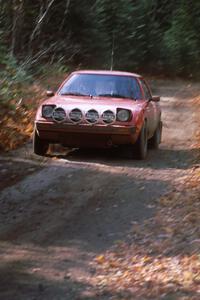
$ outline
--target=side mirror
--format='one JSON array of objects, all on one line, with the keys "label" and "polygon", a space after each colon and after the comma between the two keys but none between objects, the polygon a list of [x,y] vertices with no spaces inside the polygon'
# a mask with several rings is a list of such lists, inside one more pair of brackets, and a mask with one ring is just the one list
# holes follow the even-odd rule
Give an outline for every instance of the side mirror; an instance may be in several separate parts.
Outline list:
[{"label": "side mirror", "polygon": [[151,101],[155,102],[159,102],[160,100],[160,96],[152,96],[152,97]]},{"label": "side mirror", "polygon": [[47,90],[46,92],[46,96],[49,97],[50,97],[54,96],[54,92],[50,90]]}]

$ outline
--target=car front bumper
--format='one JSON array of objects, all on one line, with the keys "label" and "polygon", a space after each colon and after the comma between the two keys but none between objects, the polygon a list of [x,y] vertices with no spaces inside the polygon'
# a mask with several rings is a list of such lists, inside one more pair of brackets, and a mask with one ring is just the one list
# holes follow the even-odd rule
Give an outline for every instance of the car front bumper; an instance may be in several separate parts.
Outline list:
[{"label": "car front bumper", "polygon": [[47,122],[35,121],[35,127],[41,139],[48,140],[50,142],[61,143],[67,146],[75,147],[86,146],[102,146],[115,144],[117,145],[134,143],[137,135],[135,126],[110,125],[92,124],[71,124]]}]

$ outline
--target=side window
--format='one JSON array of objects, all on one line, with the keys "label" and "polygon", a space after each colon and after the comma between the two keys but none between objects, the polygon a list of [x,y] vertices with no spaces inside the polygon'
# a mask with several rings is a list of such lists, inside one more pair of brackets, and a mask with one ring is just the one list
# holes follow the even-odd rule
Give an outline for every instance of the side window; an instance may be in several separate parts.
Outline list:
[{"label": "side window", "polygon": [[150,91],[148,87],[144,81],[145,80],[140,80],[142,87],[144,91],[145,100],[147,100],[151,99],[152,96],[151,95]]}]

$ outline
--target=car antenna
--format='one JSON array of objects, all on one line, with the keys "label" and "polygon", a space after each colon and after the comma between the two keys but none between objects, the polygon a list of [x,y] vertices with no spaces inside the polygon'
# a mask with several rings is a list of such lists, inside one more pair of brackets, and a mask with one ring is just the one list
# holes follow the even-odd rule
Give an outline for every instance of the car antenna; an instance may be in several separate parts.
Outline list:
[{"label": "car antenna", "polygon": [[114,33],[112,33],[112,42],[111,57],[111,63],[110,70],[113,71],[114,59],[114,41],[115,43],[114,37]]}]

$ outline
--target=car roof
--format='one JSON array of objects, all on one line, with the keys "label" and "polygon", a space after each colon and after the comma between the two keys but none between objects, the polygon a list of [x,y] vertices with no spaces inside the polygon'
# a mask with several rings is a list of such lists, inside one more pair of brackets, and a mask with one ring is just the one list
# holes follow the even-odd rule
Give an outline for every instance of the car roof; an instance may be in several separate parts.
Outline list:
[{"label": "car roof", "polygon": [[72,73],[73,74],[94,74],[107,75],[124,76],[131,76],[135,77],[142,78],[142,76],[138,74],[129,72],[119,71],[100,70],[79,70]]}]

